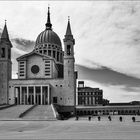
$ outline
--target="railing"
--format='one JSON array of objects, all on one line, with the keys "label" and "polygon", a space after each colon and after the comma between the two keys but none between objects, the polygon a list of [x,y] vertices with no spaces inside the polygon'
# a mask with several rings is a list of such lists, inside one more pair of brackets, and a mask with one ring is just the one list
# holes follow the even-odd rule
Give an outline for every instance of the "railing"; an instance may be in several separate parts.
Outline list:
[{"label": "railing", "polygon": [[55,118],[60,119],[60,116],[58,112],[59,108],[59,105],[55,104],[51,104],[54,114]]}]

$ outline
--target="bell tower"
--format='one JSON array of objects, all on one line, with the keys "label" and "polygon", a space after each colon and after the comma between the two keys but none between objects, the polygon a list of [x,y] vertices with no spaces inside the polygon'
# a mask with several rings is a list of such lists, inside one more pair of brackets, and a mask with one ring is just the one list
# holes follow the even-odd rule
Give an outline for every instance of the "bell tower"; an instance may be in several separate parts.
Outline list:
[{"label": "bell tower", "polygon": [[74,52],[75,38],[74,40],[71,30],[70,21],[69,17],[68,19],[67,29],[66,32],[65,37],[63,41],[64,41],[64,77],[65,79],[69,78],[68,79],[73,77],[74,75],[74,62],[75,64]]},{"label": "bell tower", "polygon": [[74,47],[75,41],[72,34],[71,29],[70,23],[70,19],[68,17],[68,22],[65,36],[63,40],[64,42],[64,78],[65,84],[67,88],[67,92],[65,94],[65,98],[66,102],[65,105],[75,106],[73,105],[75,105],[75,101],[76,87],[75,69],[74,67],[75,63],[74,52]]},{"label": "bell tower", "polygon": [[11,55],[11,51],[12,45],[9,39],[9,34],[8,34],[6,22],[5,21],[5,25],[0,39],[0,104],[8,104],[9,90],[9,80],[11,79],[12,73],[12,68]]}]

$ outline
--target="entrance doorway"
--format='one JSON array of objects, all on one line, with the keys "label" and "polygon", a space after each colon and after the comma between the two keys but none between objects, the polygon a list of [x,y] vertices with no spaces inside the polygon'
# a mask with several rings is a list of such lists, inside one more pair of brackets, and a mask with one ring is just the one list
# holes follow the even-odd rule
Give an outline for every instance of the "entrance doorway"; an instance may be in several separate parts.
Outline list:
[{"label": "entrance doorway", "polygon": [[53,97],[53,103],[57,103],[57,97]]},{"label": "entrance doorway", "polygon": [[50,89],[49,85],[39,86],[41,85],[36,85],[30,86],[30,85],[28,86],[25,85],[21,86],[16,86],[15,89],[15,98],[14,96],[15,100],[15,104],[31,104],[29,105],[34,104],[43,105],[50,104],[50,92],[49,87]]}]

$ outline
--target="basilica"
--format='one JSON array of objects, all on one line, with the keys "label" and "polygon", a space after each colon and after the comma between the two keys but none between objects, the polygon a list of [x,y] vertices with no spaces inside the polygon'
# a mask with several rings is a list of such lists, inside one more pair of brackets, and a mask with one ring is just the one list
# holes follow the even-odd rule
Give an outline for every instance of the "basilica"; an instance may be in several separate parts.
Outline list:
[{"label": "basilica", "polygon": [[73,37],[70,24],[70,20],[68,19],[67,29],[63,39],[64,51],[62,47],[62,42],[58,35],[53,31],[50,16],[50,10],[48,6],[47,21],[45,25],[45,28],[37,37],[34,48],[30,53],[23,55],[17,58],[18,66],[18,79],[12,79],[12,67],[11,54],[12,44],[9,38],[7,29],[7,25],[5,24],[1,37],[0,44],[0,100],[0,104],[9,104],[32,105],[36,104],[43,105],[58,104],[69,110],[73,110],[75,106],[76,98],[76,85],[77,73],[75,70],[75,66],[74,49],[75,41]]}]

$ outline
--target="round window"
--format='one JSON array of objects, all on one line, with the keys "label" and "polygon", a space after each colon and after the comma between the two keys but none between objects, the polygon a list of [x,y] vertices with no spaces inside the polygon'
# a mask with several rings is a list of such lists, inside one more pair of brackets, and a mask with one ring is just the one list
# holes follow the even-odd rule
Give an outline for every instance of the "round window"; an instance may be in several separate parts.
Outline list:
[{"label": "round window", "polygon": [[31,72],[34,74],[37,74],[39,71],[39,66],[35,65],[34,64],[31,68]]}]

